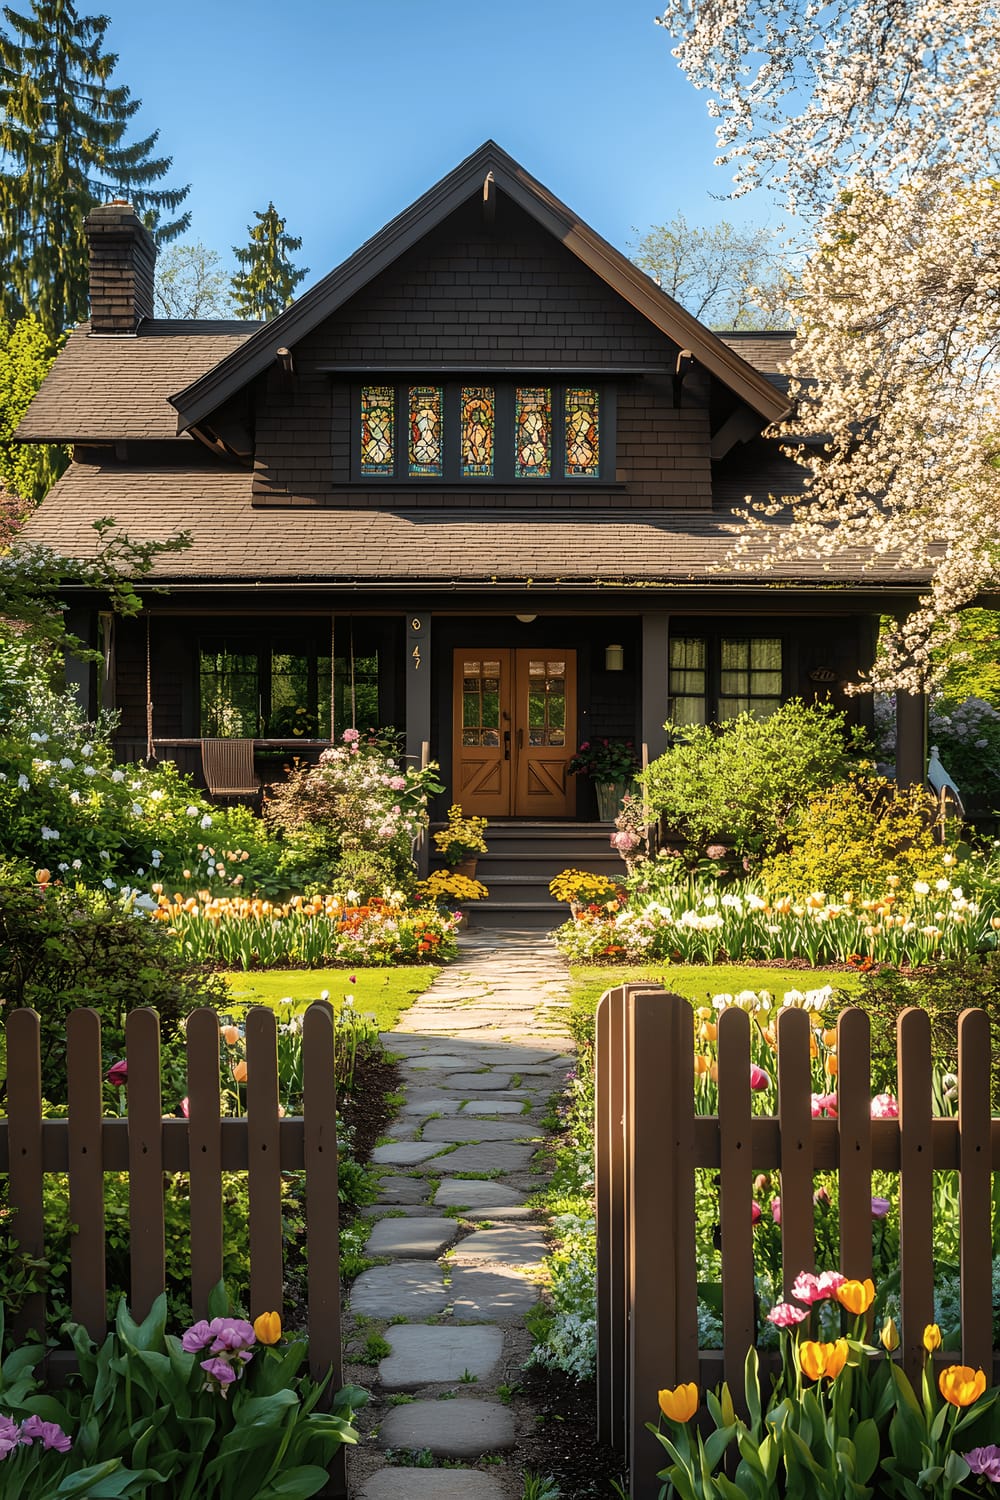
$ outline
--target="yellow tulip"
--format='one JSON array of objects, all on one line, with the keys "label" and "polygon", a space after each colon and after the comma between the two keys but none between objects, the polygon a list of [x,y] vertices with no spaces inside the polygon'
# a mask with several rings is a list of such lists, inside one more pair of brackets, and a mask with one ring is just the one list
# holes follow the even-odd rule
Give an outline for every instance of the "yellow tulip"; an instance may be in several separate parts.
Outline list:
[{"label": "yellow tulip", "polygon": [[826,1072],[831,1078],[837,1076],[838,1070],[838,1060],[835,1054],[831,1054],[826,1057],[824,1067]]},{"label": "yellow tulip", "polygon": [[875,1291],[873,1281],[869,1278],[862,1282],[855,1280],[848,1280],[842,1283],[836,1290],[837,1300],[850,1312],[856,1316],[865,1313],[874,1301]]},{"label": "yellow tulip", "polygon": [[835,1028],[828,1028],[823,1031],[822,1038],[824,1045],[829,1048],[836,1046],[837,1040],[837,1032]]},{"label": "yellow tulip", "polygon": [[709,1022],[704,1022],[699,1030],[699,1034],[702,1039],[709,1042],[715,1042],[717,1039],[717,1028],[716,1024]]},{"label": "yellow tulip", "polygon": [[981,1397],[986,1388],[986,1376],[982,1370],[975,1371],[970,1367],[959,1365],[953,1365],[942,1371],[939,1377],[939,1388],[943,1397],[953,1406],[961,1408],[968,1407]]},{"label": "yellow tulip", "polygon": [[694,1383],[680,1384],[676,1389],[663,1389],[658,1392],[658,1401],[661,1412],[671,1421],[678,1423],[684,1423],[690,1420],[698,1410],[699,1404],[698,1386]]},{"label": "yellow tulip", "polygon": [[266,1312],[261,1314],[254,1320],[253,1327],[258,1341],[263,1344],[270,1345],[276,1344],[281,1337],[282,1331],[281,1316],[276,1312]]},{"label": "yellow tulip", "polygon": [[834,1379],[843,1369],[846,1363],[848,1351],[847,1339],[839,1339],[834,1342],[828,1343],[812,1341],[803,1341],[798,1348],[799,1361],[802,1371],[809,1379],[817,1381],[824,1377]]},{"label": "yellow tulip", "polygon": [[880,1336],[880,1341],[887,1353],[892,1353],[900,1346],[900,1337],[896,1324],[890,1316],[883,1326]]},{"label": "yellow tulip", "polygon": [[700,1076],[708,1073],[710,1062],[708,1058],[700,1054],[696,1054],[694,1058],[694,1071],[696,1075]]},{"label": "yellow tulip", "polygon": [[942,1336],[940,1328],[937,1324],[933,1323],[925,1327],[922,1340],[924,1349],[929,1353],[932,1353],[941,1347],[942,1341]]}]

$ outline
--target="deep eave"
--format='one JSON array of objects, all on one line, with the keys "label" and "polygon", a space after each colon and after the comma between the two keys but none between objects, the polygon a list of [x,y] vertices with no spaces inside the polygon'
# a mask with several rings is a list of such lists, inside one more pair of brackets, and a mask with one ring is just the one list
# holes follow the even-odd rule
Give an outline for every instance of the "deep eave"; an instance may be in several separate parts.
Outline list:
[{"label": "deep eave", "polygon": [[506,194],[663,334],[692,353],[697,361],[767,422],[777,422],[788,410],[788,400],[772,382],[684,309],[493,142],[488,141],[368,241],[334,271],[205,374],[169,398],[178,411],[178,431],[189,431],[274,362],[278,348],[291,348],[483,187],[488,174],[492,174],[494,188]]}]

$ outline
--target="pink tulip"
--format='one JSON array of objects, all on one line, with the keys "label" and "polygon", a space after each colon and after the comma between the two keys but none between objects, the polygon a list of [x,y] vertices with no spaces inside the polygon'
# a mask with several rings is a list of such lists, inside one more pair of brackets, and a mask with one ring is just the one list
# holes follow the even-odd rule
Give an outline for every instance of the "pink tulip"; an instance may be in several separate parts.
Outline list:
[{"label": "pink tulip", "polygon": [[774,1223],[780,1226],[781,1222],[781,1202],[780,1197],[775,1197],[771,1203],[771,1212]]},{"label": "pink tulip", "polygon": [[762,1219],[762,1211],[759,1205],[754,1201],[751,1206],[751,1221],[754,1226]]},{"label": "pink tulip", "polygon": [[181,1113],[184,1118],[189,1118],[189,1099],[186,1095],[180,1102],[179,1106]]},{"label": "pink tulip", "polygon": [[832,1118],[837,1118],[837,1093],[821,1094],[812,1093],[811,1098],[811,1114],[813,1118],[827,1117]]},{"label": "pink tulip", "polygon": [[119,1060],[110,1067],[106,1075],[107,1081],[113,1085],[119,1087],[123,1086],[127,1083],[128,1073],[128,1067],[127,1060]]},{"label": "pink tulip", "polygon": [[788,1303],[777,1303],[768,1314],[768,1320],[780,1328],[789,1328],[797,1325],[809,1316],[807,1309]]},{"label": "pink tulip", "polygon": [[751,1064],[750,1071],[750,1086],[753,1091],[762,1091],[768,1089],[771,1085],[771,1079],[767,1072],[755,1064]]},{"label": "pink tulip", "polygon": [[890,1093],[883,1093],[874,1097],[871,1102],[871,1119],[894,1119],[899,1117],[899,1107],[898,1100]]}]

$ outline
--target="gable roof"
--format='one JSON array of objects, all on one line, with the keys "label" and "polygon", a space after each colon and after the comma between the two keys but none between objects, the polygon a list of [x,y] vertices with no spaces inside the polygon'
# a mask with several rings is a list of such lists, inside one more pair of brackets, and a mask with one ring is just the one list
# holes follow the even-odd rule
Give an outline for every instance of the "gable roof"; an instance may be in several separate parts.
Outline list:
[{"label": "gable roof", "polygon": [[169,397],[179,414],[178,429],[183,432],[196,424],[271,365],[280,347],[292,347],[477,192],[482,192],[489,173],[495,188],[513,200],[611,288],[671,340],[692,352],[697,361],[768,422],[778,420],[788,408],[787,398],[732,347],[701,324],[494,143],[489,140],[315,286],[212,369]]},{"label": "gable roof", "polygon": [[178,429],[175,412],[169,403],[169,394],[182,381],[192,381],[207,372],[253,336],[262,325],[251,321],[143,320],[134,336],[91,336],[89,323],[74,329],[14,433],[17,440],[65,442],[191,439]]}]

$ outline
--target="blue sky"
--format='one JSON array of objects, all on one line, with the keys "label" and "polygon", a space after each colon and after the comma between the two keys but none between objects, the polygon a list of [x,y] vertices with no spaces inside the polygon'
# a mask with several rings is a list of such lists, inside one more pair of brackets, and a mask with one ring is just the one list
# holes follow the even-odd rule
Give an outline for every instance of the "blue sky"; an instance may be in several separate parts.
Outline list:
[{"label": "blue sky", "polygon": [[296,261],[312,268],[306,285],[326,272],[490,136],[615,245],[625,249],[632,232],[683,213],[693,225],[729,219],[779,225],[781,213],[769,199],[718,202],[728,189],[729,172],[714,166],[714,133],[701,95],[679,74],[664,31],[655,25],[656,0],[511,0],[485,7],[457,0],[205,0],[108,0],[100,7],[80,1],[80,11],[103,10],[112,20],[105,41],[120,57],[115,79],[143,100],[135,131],[160,130],[160,147],[175,158],[169,184],[190,182],[191,234],[230,259],[230,245],[245,243],[252,214],[272,199],[304,246]]}]

